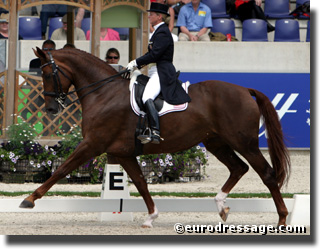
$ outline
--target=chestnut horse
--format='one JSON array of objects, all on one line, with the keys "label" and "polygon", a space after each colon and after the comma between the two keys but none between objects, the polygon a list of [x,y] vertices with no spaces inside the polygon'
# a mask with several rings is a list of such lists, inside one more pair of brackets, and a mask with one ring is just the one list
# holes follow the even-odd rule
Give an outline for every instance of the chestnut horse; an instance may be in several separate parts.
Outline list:
[{"label": "chestnut horse", "polygon": [[[248,165],[237,156],[236,152],[243,156],[258,174],[271,193],[279,216],[278,225],[285,225],[288,212],[279,190],[285,184],[288,178],[290,167],[290,161],[287,149],[283,141],[282,128],[275,109],[269,99],[259,91],[220,81],[211,80],[192,84],[189,88],[189,94],[192,100],[186,111],[167,114],[160,117],[161,136],[165,139],[158,145],[149,143],[143,146],[143,154],[167,153],[180,151],[188,149],[202,142],[208,151],[218,158],[230,170],[230,175],[215,198],[219,213],[222,219],[226,220],[229,209],[224,203],[228,194],[239,180],[249,169]],[[146,182],[136,159],[135,150],[135,131],[138,118],[131,109],[129,98],[129,80],[120,77],[114,69],[98,58],[88,53],[75,49],[53,51],[47,54],[38,48],[33,52],[41,59],[45,101],[45,106],[48,113],[58,114],[63,106],[63,101],[71,85],[75,86],[82,108],[82,126],[83,140],[68,159],[56,170],[52,176],[21,203],[20,208],[31,208],[35,206],[35,200],[39,199],[60,179],[64,177],[86,161],[105,152],[117,163],[121,164],[132,180],[145,202],[148,210],[147,220],[143,223],[143,227],[152,227],[152,222],[158,215],[158,211],[148,190]],[[268,136],[269,151],[273,167],[271,167],[259,149],[258,137],[260,116],[263,116]],[[93,86],[90,82],[99,84]]]}]

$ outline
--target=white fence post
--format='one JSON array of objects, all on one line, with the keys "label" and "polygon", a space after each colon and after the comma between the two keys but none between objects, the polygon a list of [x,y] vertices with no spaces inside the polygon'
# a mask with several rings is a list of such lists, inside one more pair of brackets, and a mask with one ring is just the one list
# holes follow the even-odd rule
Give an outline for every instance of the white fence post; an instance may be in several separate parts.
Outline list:
[{"label": "white fence post", "polygon": [[300,195],[295,194],[294,197],[294,202],[292,211],[289,215],[288,220],[288,225],[299,225],[310,226],[310,195]]},{"label": "white fence post", "polygon": [[133,217],[132,212],[122,212],[122,199],[126,199],[130,198],[128,186],[128,182],[127,173],[123,170],[121,171],[119,164],[106,164],[105,167],[101,195],[101,199],[115,199],[120,200],[120,204],[119,211],[109,212],[104,212],[99,214],[100,221],[132,221]]}]

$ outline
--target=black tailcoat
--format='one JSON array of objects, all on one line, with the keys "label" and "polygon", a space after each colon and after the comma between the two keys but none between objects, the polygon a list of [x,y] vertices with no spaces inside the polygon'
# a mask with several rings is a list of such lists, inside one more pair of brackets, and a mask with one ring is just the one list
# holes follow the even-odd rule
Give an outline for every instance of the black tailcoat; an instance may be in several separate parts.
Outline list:
[{"label": "black tailcoat", "polygon": [[160,78],[161,92],[166,102],[171,104],[176,105],[192,101],[188,95],[177,81],[176,76],[176,69],[172,63],[173,59],[174,48],[174,44],[171,33],[169,29],[166,24],[161,24],[156,30],[149,41],[148,52],[144,55],[136,59],[136,61],[138,68],[142,68],[142,67],[151,63],[156,63],[157,68],[159,77]]}]

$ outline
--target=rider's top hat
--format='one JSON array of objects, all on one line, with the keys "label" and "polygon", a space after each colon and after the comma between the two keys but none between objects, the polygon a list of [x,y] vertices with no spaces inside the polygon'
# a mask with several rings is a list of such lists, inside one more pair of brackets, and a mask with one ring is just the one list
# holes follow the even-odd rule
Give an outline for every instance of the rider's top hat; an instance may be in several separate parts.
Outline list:
[{"label": "rider's top hat", "polygon": [[168,14],[168,9],[169,9],[168,5],[158,3],[154,2],[152,2],[150,8],[151,9],[146,11],[151,12],[155,12],[165,14],[169,15]]}]

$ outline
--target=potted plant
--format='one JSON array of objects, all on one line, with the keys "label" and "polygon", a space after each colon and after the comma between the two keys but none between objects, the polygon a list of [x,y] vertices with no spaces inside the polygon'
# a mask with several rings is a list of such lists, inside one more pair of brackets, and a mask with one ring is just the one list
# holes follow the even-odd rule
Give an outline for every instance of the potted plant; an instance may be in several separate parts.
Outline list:
[{"label": "potted plant", "polygon": [[144,155],[137,157],[139,163],[146,179],[148,183],[168,182],[169,181],[183,182],[187,181],[198,180],[205,176],[205,167],[207,163],[208,159],[206,149],[199,146],[195,146],[190,149],[183,151],[170,154],[160,154]]},{"label": "potted plant", "polygon": [[0,145],[0,163],[2,174],[2,178],[7,182],[15,182],[34,181],[39,182],[43,178],[50,176],[50,169],[56,153],[51,148],[42,146],[37,142],[35,141],[36,135],[35,128],[23,121],[12,125],[6,129],[9,140]]},{"label": "potted plant", "polygon": [[[49,178],[52,174],[71,154],[82,140],[81,129],[75,125],[71,130],[71,133],[62,135],[61,141],[57,144],[53,146],[41,146],[36,140],[36,134],[35,127],[24,121],[21,117],[17,117],[19,122],[8,127],[6,130],[8,136],[8,140],[0,145],[0,181],[11,183],[15,182],[22,183],[26,181],[29,182],[43,182]],[[93,158],[89,161],[75,170],[63,180],[59,183],[85,182],[89,182],[93,183],[100,182],[102,178],[105,164],[107,159],[106,154]]]}]

